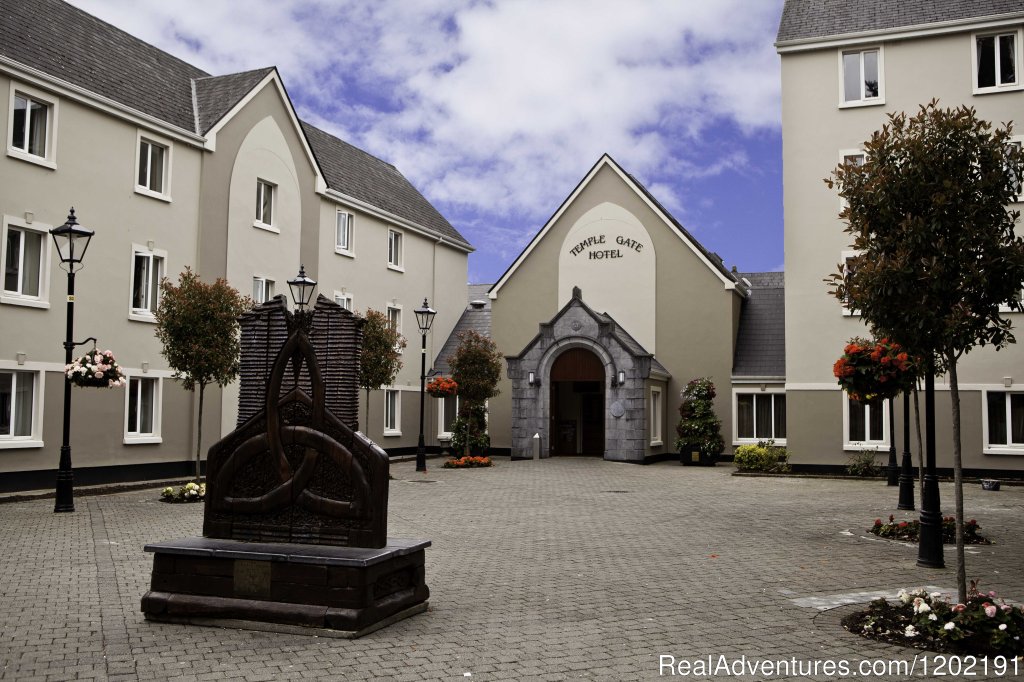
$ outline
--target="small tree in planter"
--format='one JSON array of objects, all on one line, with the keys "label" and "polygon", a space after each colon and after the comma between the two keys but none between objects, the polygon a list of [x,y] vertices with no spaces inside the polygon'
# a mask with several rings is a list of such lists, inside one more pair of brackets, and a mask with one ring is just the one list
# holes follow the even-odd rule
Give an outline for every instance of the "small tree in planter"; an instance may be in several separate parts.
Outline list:
[{"label": "small tree in planter", "polygon": [[392,384],[402,366],[402,351],[406,346],[406,340],[391,323],[385,313],[368,308],[364,316],[362,341],[358,379],[358,384],[365,392],[365,416],[363,426],[363,433],[370,433],[369,420],[370,391]]},{"label": "small tree in planter", "polygon": [[[682,464],[693,464],[714,465],[724,448],[724,441],[721,434],[721,421],[714,412],[713,403],[716,393],[713,382],[709,378],[701,377],[690,381],[681,393],[682,400],[679,409],[681,419],[677,427],[678,438],[675,445],[680,454]],[[695,462],[693,452],[700,453]]]},{"label": "small tree in planter", "polygon": [[463,454],[470,455],[469,449],[482,425],[468,417],[475,410],[486,413],[485,402],[498,394],[497,385],[501,375],[502,357],[492,339],[470,330],[458,334],[460,342],[454,354],[448,358],[452,376],[456,384],[460,400],[459,419],[462,420],[458,428],[466,428],[466,439],[463,444]]}]

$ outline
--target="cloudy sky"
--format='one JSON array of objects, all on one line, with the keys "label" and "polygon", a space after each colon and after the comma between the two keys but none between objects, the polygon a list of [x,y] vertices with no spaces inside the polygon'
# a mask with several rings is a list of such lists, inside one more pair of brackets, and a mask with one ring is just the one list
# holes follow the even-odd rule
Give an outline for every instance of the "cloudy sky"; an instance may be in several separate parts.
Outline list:
[{"label": "cloudy sky", "polygon": [[606,152],[643,183],[706,246],[743,271],[780,270],[783,262],[779,59],[772,46],[783,0],[505,0],[486,2],[447,0],[246,0],[71,0],[75,5],[217,76],[270,65],[277,65],[300,117],[397,166],[478,250],[470,258],[470,281],[494,282],[602,154]]}]

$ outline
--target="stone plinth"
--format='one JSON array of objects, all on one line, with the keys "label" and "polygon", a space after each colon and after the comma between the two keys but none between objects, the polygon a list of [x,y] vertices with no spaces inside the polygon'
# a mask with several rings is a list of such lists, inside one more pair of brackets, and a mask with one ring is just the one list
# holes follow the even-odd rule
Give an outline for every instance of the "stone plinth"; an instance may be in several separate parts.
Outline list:
[{"label": "stone plinth", "polygon": [[426,609],[430,591],[425,584],[424,551],[431,543],[426,540],[390,539],[382,549],[277,543],[259,543],[197,537],[145,545],[146,551],[155,553],[151,589],[142,597],[142,610],[148,620],[309,633],[323,636],[358,637]]}]

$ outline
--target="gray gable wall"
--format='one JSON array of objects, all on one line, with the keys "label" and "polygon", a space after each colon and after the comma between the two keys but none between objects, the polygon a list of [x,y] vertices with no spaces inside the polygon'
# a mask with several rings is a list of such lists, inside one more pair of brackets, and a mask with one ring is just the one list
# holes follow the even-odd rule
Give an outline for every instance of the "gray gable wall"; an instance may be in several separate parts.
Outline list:
[{"label": "gray gable wall", "polygon": [[[191,133],[205,135],[225,114],[275,69],[271,67],[216,77],[60,0],[0,0],[0,55]],[[355,198],[418,225],[470,249],[469,243],[395,167],[321,130],[301,124],[329,188]]]},{"label": "gray gable wall", "polygon": [[1020,13],[1024,12],[1024,0],[786,0],[781,19],[777,37],[778,44],[794,41],[837,36],[841,35],[925,26],[931,24]]}]

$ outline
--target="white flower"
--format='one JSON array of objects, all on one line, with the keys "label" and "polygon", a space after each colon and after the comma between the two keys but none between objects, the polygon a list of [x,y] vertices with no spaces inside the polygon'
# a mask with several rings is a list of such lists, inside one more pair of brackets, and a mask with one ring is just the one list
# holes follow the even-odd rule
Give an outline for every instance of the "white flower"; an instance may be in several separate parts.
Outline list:
[{"label": "white flower", "polygon": [[908,638],[912,638],[917,636],[918,632],[916,628],[912,625],[908,625],[905,630],[904,635]]},{"label": "white flower", "polygon": [[921,613],[926,613],[932,610],[926,601],[919,597],[914,599],[914,612],[918,614]]},{"label": "white flower", "polygon": [[928,617],[930,621],[935,621],[938,619],[937,618],[936,614],[932,613],[928,615]]},{"label": "white flower", "polygon": [[998,629],[1001,631],[1003,631],[1007,629],[1007,625],[1005,623],[998,625]]},{"label": "white flower", "polygon": [[936,591],[931,593],[930,596],[932,599],[936,599],[941,597],[942,596],[941,592]]},{"label": "white flower", "polygon": [[948,631],[955,629],[956,626],[954,622],[950,621],[951,622],[947,622],[944,626],[944,629]]}]

